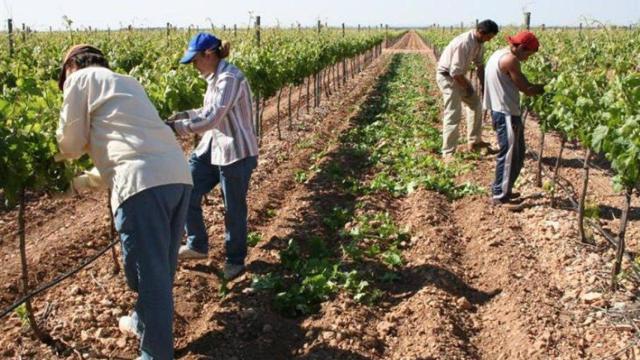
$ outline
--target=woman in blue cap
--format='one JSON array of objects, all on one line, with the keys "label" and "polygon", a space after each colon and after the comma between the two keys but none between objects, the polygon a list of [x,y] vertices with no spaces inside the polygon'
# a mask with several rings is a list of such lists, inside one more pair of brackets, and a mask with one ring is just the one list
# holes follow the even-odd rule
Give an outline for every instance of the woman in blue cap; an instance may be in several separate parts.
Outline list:
[{"label": "woman in blue cap", "polygon": [[185,64],[191,63],[208,83],[202,108],[178,113],[169,118],[167,124],[180,136],[191,134],[203,134],[202,139],[191,156],[189,162],[194,184],[191,194],[186,223],[187,244],[180,247],[179,254],[180,259],[207,259],[208,247],[208,238],[201,207],[202,198],[218,184],[221,185],[225,209],[225,238],[226,260],[224,268],[224,277],[228,280],[235,278],[245,270],[244,260],[247,254],[247,204],[246,200],[251,174],[257,165],[258,145],[253,126],[252,96],[248,80],[238,68],[225,60],[229,56],[230,46],[213,35],[206,33],[199,33],[192,38],[180,63]]}]

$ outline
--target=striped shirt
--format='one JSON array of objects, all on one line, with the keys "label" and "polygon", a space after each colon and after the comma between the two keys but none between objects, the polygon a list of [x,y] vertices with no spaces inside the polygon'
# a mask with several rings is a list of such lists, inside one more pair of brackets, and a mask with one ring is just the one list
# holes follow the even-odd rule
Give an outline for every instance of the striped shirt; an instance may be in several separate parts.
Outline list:
[{"label": "striped shirt", "polygon": [[175,121],[176,132],[182,136],[189,134],[205,134],[195,150],[195,154],[199,156],[211,150],[211,164],[222,166],[228,165],[248,157],[258,156],[258,144],[253,125],[253,118],[252,95],[248,82],[244,75],[238,68],[224,60],[220,60],[216,72],[206,78],[208,85],[202,108],[188,111],[189,119]]},{"label": "striped shirt", "polygon": [[459,35],[452,40],[443,51],[438,62],[437,69],[437,73],[447,73],[452,77],[459,75],[465,75],[469,69],[470,65],[472,61],[478,67],[483,65],[484,45],[475,38],[475,29]]}]

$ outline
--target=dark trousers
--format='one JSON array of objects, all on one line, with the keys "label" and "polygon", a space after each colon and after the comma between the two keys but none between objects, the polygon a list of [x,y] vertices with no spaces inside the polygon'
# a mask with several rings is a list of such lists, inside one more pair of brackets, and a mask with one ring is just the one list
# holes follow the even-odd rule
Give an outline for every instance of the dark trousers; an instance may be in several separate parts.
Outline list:
[{"label": "dark trousers", "polygon": [[492,188],[493,199],[502,199],[510,195],[514,184],[519,175],[524,163],[525,153],[524,127],[520,116],[513,116],[498,112],[491,111],[493,126],[496,131],[500,149],[497,156],[495,178]]}]

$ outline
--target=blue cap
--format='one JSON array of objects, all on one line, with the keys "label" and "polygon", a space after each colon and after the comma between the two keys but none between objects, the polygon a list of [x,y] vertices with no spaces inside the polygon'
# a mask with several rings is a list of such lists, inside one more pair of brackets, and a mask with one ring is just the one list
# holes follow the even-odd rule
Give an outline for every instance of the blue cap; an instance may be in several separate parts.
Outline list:
[{"label": "blue cap", "polygon": [[221,40],[211,34],[207,33],[198,33],[192,37],[188,45],[188,47],[180,61],[181,64],[187,64],[191,62],[197,53],[207,50],[216,48],[221,45]]}]

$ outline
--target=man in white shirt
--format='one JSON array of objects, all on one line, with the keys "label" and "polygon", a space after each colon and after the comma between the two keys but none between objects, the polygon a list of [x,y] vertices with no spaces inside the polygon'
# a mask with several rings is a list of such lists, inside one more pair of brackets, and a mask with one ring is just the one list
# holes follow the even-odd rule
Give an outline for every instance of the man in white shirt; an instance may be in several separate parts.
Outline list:
[{"label": "man in white shirt", "polygon": [[121,240],[125,274],[129,287],[139,294],[132,316],[120,317],[120,330],[134,334],[141,338],[141,359],[173,359],[173,300],[172,289],[180,241],[183,234],[192,181],[185,157],[171,130],[164,124],[139,82],[131,77],[115,73],[109,69],[107,60],[100,50],[88,45],[78,45],[71,48],[65,57],[59,80],[59,87],[64,93],[60,122],[56,134],[60,152],[57,158],[74,159],[88,153],[98,171],[102,183],[111,190],[111,203],[114,210],[115,225]]},{"label": "man in white shirt", "polygon": [[465,104],[467,108],[466,116],[467,120],[467,135],[468,149],[472,151],[484,147],[488,147],[488,143],[482,141],[482,105],[479,97],[466,75],[472,62],[475,64],[480,84],[484,82],[484,70],[483,59],[484,49],[483,44],[491,40],[499,31],[498,25],[491,20],[484,20],[473,30],[463,33],[452,40],[443,51],[437,64],[436,79],[443,96],[444,105],[443,124],[443,139],[442,154],[445,161],[450,160],[457,147],[459,135],[459,123],[462,117],[461,104]]}]

